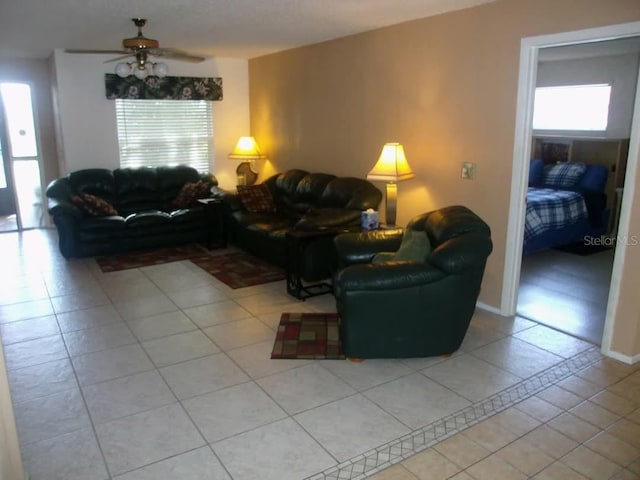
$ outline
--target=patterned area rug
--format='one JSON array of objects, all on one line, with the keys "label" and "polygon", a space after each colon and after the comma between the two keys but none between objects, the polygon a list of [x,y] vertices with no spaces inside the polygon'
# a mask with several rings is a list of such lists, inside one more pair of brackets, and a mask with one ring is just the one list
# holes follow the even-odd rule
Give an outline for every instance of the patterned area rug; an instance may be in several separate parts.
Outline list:
[{"label": "patterned area rug", "polygon": [[206,253],[203,248],[195,244],[188,245],[158,248],[152,250],[134,251],[116,255],[96,257],[96,261],[103,272],[110,272],[161,264],[188,259],[195,257],[201,256]]},{"label": "patterned area rug", "polygon": [[273,359],[345,359],[342,349],[339,334],[339,321],[337,313],[282,313],[271,357]]},{"label": "patterned area rug", "polygon": [[227,253],[229,254],[214,255],[202,254],[189,260],[233,289],[283,280],[286,278],[284,270],[252,255],[242,252]]}]

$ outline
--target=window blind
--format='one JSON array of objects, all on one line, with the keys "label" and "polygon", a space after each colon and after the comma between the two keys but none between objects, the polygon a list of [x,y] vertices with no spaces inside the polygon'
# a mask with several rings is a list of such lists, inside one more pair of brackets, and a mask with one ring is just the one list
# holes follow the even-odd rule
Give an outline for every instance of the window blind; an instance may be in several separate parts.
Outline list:
[{"label": "window blind", "polygon": [[116,103],[117,126],[120,154],[120,166],[134,168],[146,166],[153,166],[187,164],[201,172],[207,172],[214,159],[212,106],[210,101],[160,100],[140,100],[118,99]]}]

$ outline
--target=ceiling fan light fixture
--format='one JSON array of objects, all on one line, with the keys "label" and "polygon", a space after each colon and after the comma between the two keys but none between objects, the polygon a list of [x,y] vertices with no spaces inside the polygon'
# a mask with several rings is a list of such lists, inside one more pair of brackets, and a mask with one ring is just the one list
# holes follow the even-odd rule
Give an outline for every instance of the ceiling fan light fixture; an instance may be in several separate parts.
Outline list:
[{"label": "ceiling fan light fixture", "polygon": [[149,73],[143,64],[142,68],[139,66],[135,67],[133,72],[134,76],[139,79],[143,79],[147,77]]},{"label": "ceiling fan light fixture", "polygon": [[115,72],[119,77],[124,78],[130,75],[131,73],[131,65],[128,63],[121,62],[115,65]]},{"label": "ceiling fan light fixture", "polygon": [[166,64],[164,63],[158,62],[160,63],[154,63],[153,66],[153,74],[159,78],[162,78],[166,76],[168,72],[168,68]]}]

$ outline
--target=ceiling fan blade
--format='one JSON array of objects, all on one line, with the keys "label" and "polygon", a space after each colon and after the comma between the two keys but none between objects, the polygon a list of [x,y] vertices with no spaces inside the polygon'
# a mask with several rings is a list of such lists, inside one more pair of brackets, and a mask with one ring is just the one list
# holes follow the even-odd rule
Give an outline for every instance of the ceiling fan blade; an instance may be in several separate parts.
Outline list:
[{"label": "ceiling fan blade", "polygon": [[102,63],[109,63],[114,62],[128,58],[134,57],[135,55],[136,54],[129,53],[107,60],[106,60]]},{"label": "ceiling fan blade", "polygon": [[64,49],[65,53],[80,54],[122,54],[129,53],[125,50],[101,50],[79,49]]},{"label": "ceiling fan blade", "polygon": [[207,59],[207,57],[191,54],[181,50],[169,48],[154,48],[147,51],[152,55],[165,57],[177,60],[189,62],[194,63],[198,63],[203,61]]}]

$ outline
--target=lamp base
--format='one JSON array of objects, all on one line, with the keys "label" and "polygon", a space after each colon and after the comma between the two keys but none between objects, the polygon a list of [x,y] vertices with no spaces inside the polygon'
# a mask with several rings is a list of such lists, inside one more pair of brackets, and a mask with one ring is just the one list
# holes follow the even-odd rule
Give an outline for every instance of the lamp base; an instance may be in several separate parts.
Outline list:
[{"label": "lamp base", "polygon": [[397,184],[392,182],[386,184],[385,218],[385,221],[388,226],[394,227],[396,224],[397,202]]},{"label": "lamp base", "polygon": [[257,172],[253,171],[251,163],[247,161],[239,164],[236,170],[239,185],[251,185],[255,184],[258,176]]}]

